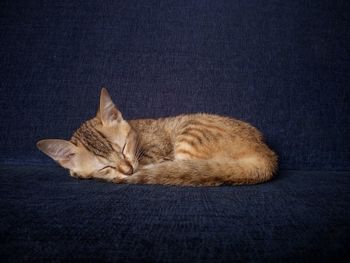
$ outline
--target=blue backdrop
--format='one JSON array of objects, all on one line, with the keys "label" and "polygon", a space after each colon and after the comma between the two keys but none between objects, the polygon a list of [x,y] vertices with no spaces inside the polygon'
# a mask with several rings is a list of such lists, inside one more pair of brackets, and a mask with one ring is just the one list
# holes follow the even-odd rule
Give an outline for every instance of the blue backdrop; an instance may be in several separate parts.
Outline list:
[{"label": "blue backdrop", "polygon": [[1,102],[0,121],[0,163],[53,163],[48,158],[35,149],[35,141],[44,138],[69,138],[74,129],[96,112],[100,87],[106,86],[126,118],[156,117],[194,112],[207,112],[228,115],[250,122],[264,133],[268,142],[279,154],[281,167],[285,169],[317,169],[350,170],[350,137],[349,81],[350,1],[106,1],[27,1],[1,1],[0,6],[0,55]]},{"label": "blue backdrop", "polygon": [[[350,107],[350,0],[279,0],[190,0],[158,1],[70,0],[64,1],[0,0],[0,262],[172,262],[176,263],[269,262],[350,262]],[[270,182],[261,185],[196,188],[155,185],[126,185],[103,183],[92,180],[77,180],[67,175],[67,171],[57,166],[48,166],[54,162],[35,148],[36,141],[45,138],[68,138],[81,123],[95,114],[101,86],[106,86],[126,118],[157,117],[195,112],[207,112],[232,116],[250,122],[263,132],[269,144],[280,155],[280,165],[284,170]]]}]

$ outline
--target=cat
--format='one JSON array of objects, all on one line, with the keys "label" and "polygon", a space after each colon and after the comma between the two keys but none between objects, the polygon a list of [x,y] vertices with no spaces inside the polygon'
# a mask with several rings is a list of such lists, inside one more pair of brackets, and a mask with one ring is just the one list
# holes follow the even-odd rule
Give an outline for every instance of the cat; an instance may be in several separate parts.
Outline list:
[{"label": "cat", "polygon": [[154,184],[188,186],[208,186],[254,184],[265,182],[271,179],[276,172],[278,164],[278,157],[264,142],[262,134],[254,127],[245,122],[227,117],[203,113],[183,115],[157,119],[141,119],[126,121],[116,107],[106,89],[102,88],[101,92],[99,109],[96,116],[82,124],[69,141],[56,139],[50,139],[40,140],[37,144],[38,148],[65,168],[70,170],[70,175],[77,178],[88,179],[92,178],[117,183],[142,184]]}]

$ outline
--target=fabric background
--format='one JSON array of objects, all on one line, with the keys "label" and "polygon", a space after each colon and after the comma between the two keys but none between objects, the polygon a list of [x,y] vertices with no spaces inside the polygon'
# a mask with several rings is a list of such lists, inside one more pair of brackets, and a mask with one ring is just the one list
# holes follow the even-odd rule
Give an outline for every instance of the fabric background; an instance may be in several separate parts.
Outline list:
[{"label": "fabric background", "polygon": [[64,170],[58,167],[28,166],[13,167],[1,166],[0,203],[0,256],[1,262],[164,262],[175,263],[272,262],[349,262],[350,221],[349,196],[350,177],[341,172],[303,171],[293,171],[285,172],[272,182],[260,185],[236,187],[209,187],[201,188],[148,185],[118,185],[86,180],[77,180],[68,176]]},{"label": "fabric background", "polygon": [[[118,1],[85,0],[77,1],[1,0],[0,8],[0,262],[209,262],[350,262],[350,107],[349,75],[350,71],[350,0],[281,1],[235,0]],[[35,148],[36,141],[46,138],[68,138],[81,123],[96,113],[101,86],[107,87],[116,103],[127,119],[164,116],[195,112],[207,112],[231,116],[250,122],[263,132],[268,143],[279,155],[281,168],[278,176],[266,184],[235,187],[228,186],[201,188],[154,185],[119,185],[71,178],[63,168],[50,165],[54,162]]]},{"label": "fabric background", "polygon": [[0,90],[0,162],[10,164],[53,163],[35,148],[36,141],[45,138],[68,138],[81,123],[96,113],[100,88],[106,86],[126,118],[158,117],[193,112],[208,112],[231,116],[250,122],[262,131],[271,147],[279,153],[281,169],[312,169],[349,170],[350,144],[349,74],[350,70],[349,54],[350,32],[350,1],[196,1],[192,0],[180,1],[10,1],[0,2]]}]

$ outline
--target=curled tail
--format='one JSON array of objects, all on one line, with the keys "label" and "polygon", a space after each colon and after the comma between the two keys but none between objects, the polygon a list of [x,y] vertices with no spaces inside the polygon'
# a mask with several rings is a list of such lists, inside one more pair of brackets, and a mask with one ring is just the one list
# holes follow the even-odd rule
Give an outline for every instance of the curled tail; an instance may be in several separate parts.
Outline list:
[{"label": "curled tail", "polygon": [[261,157],[249,157],[236,160],[211,159],[209,160],[175,160],[147,166],[142,168],[132,175],[125,179],[125,183],[176,185],[191,186],[216,186],[224,184],[238,185],[247,184],[255,184],[264,182],[270,180],[277,168],[277,158],[273,153],[271,156]]}]

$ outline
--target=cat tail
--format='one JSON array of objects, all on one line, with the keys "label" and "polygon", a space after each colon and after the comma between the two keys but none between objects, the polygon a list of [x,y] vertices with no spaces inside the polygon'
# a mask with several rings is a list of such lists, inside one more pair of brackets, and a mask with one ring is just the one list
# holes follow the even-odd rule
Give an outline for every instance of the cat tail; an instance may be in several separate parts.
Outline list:
[{"label": "cat tail", "polygon": [[238,160],[211,159],[209,160],[175,160],[147,166],[139,170],[135,173],[125,179],[125,183],[144,184],[182,185],[183,186],[209,186],[228,185],[257,184],[270,180],[273,176],[277,168],[277,157],[275,155],[264,158],[256,157],[243,158]]}]

